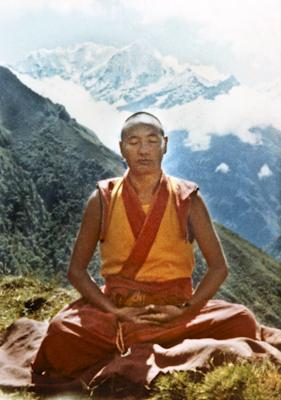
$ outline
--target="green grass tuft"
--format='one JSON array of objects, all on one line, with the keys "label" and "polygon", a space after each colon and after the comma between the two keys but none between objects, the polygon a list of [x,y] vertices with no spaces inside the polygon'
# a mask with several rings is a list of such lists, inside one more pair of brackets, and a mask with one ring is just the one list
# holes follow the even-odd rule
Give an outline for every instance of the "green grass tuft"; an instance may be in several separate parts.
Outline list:
[{"label": "green grass tuft", "polygon": [[202,376],[198,381],[198,374],[192,374],[189,372],[178,372],[167,375],[163,375],[156,378],[152,388],[152,393],[148,400],[166,400],[170,399],[177,400],[281,400],[281,372],[279,368],[267,359],[255,362],[245,361],[235,364],[230,363],[218,367]]},{"label": "green grass tuft", "polygon": [[171,400],[169,399],[178,400],[182,400],[186,399],[193,400],[197,399],[198,385],[191,378],[190,372],[174,372],[167,375],[161,375],[157,377],[151,391],[152,393],[150,397],[147,398],[150,400]]},{"label": "green grass tuft", "polygon": [[47,281],[43,281],[36,277],[29,275],[31,276],[12,276],[0,277],[0,307],[1,311],[0,326],[0,332],[6,328],[15,320],[20,317],[26,317],[39,320],[45,320],[55,315],[66,304],[73,300],[77,297],[77,292],[73,289],[65,289],[58,287],[58,282],[54,279]]}]

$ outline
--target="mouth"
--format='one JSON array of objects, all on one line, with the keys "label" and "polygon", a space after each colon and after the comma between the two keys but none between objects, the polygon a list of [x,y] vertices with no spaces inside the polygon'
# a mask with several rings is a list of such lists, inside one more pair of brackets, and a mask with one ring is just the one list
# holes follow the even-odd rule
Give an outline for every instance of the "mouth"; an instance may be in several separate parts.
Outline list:
[{"label": "mouth", "polygon": [[140,165],[149,165],[151,162],[151,160],[147,159],[139,159],[138,162]]}]

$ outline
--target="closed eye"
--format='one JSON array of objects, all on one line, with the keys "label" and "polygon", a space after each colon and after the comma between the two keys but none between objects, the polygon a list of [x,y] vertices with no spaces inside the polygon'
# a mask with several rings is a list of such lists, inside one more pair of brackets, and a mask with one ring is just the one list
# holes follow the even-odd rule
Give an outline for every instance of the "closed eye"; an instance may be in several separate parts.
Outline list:
[{"label": "closed eye", "polygon": [[131,139],[127,142],[132,145],[137,144],[138,144],[139,141],[136,139]]}]

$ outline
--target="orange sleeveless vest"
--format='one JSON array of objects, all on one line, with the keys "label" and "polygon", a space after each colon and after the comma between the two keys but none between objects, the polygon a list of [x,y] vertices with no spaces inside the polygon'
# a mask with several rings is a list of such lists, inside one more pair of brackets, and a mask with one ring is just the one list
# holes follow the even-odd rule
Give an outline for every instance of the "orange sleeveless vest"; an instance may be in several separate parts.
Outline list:
[{"label": "orange sleeveless vest", "polygon": [[[102,226],[100,235],[102,262],[101,272],[105,277],[113,274],[136,280],[163,279],[171,279],[170,275],[182,279],[186,273],[191,274],[194,263],[192,246],[186,242],[192,242],[192,237],[188,227],[188,217],[192,192],[199,190],[195,183],[162,175],[158,197],[154,201],[154,205],[151,206],[150,213],[146,218],[140,208],[137,196],[133,190],[127,185],[126,175],[121,178],[108,179],[98,182],[97,186],[100,191],[102,203]],[[168,277],[163,273],[163,271],[168,271]],[[170,230],[176,234],[171,236]],[[135,230],[139,224],[139,231]],[[162,206],[162,215],[159,214]],[[131,252],[127,259],[127,254]],[[157,233],[160,226],[161,230]],[[108,250],[103,251],[104,247]],[[164,199],[166,196],[166,204]]]}]

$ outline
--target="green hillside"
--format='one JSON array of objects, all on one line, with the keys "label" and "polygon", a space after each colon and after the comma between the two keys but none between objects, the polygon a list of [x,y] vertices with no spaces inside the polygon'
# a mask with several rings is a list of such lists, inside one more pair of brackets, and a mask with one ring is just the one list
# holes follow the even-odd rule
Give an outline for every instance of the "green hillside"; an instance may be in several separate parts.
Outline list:
[{"label": "green hillside", "polygon": [[[258,320],[262,323],[281,328],[281,317],[280,313],[281,305],[280,284],[281,278],[281,263],[275,260],[270,256],[222,226],[215,225],[220,236],[229,264],[229,274],[227,279],[223,284],[216,297],[248,306],[255,314]],[[53,275],[46,278],[41,272],[37,275],[5,276],[0,277],[0,286],[1,298],[0,309],[5,310],[0,321],[0,329],[6,327],[15,319],[21,316],[43,319],[53,314],[71,299],[79,295],[67,284],[62,287],[60,282]],[[196,249],[196,266],[193,277],[195,286],[207,267],[198,249]],[[99,271],[95,269],[92,274],[96,280],[100,281]],[[20,269],[25,270],[24,260]],[[60,300],[55,301],[57,295]]]},{"label": "green hillside", "polygon": [[[222,296],[232,301],[242,302],[251,308],[261,321],[267,324],[281,328],[281,316],[280,312],[281,306],[281,262],[276,260],[261,250],[252,245],[248,242],[239,238],[228,230],[228,236],[223,238],[223,245],[231,263],[231,273],[221,292]],[[225,228],[220,227],[219,232],[225,231]]]},{"label": "green hillside", "polygon": [[[120,157],[103,145],[95,134],[72,119],[64,108],[40,96],[22,84],[8,69],[0,67],[0,229],[0,274],[6,273],[18,274],[36,270],[46,275],[60,272],[65,273],[73,241],[80,223],[84,205],[90,194],[94,189],[97,180],[123,173],[123,168]],[[95,268],[94,261],[91,266]]]},{"label": "green hillside", "polygon": [[[233,302],[241,303],[249,307],[255,314],[262,323],[281,328],[281,316],[280,312],[281,306],[281,263],[228,229],[216,223],[216,228],[221,240],[229,265],[229,274],[218,294],[217,297]],[[206,265],[197,249],[196,255],[197,267],[194,274],[194,282],[196,283],[206,268]]]}]

